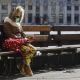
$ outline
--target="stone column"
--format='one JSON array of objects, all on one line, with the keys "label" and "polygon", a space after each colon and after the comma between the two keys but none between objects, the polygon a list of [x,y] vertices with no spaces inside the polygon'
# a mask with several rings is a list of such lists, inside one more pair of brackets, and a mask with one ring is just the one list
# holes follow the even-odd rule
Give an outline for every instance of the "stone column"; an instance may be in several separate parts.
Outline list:
[{"label": "stone column", "polygon": [[28,2],[26,2],[25,7],[25,25],[28,25]]},{"label": "stone column", "polygon": [[71,15],[71,25],[74,25],[74,4],[72,4],[71,8],[72,6]]},{"label": "stone column", "polygon": [[32,23],[36,22],[35,21],[36,10],[34,9],[36,9],[36,5],[34,3],[32,7],[33,8],[32,13]]},{"label": "stone column", "polygon": [[60,3],[56,2],[56,25],[59,25],[59,4]]},{"label": "stone column", "polygon": [[64,4],[63,13],[64,14],[63,19],[63,24],[66,25],[67,25],[67,6],[68,5]]},{"label": "stone column", "polygon": [[10,14],[11,10],[11,2],[8,2],[8,16]]},{"label": "stone column", "polygon": [[79,25],[80,23],[80,0],[79,2]]},{"label": "stone column", "polygon": [[48,4],[48,15],[49,19],[48,17],[48,22],[51,22],[51,6],[52,5]]},{"label": "stone column", "polygon": [[17,6],[20,6],[20,0],[17,0]]},{"label": "stone column", "polygon": [[0,24],[1,22],[1,2],[0,4]]},{"label": "stone column", "polygon": [[41,20],[41,24],[43,21],[43,2],[42,1],[44,0],[40,0],[40,12]]}]

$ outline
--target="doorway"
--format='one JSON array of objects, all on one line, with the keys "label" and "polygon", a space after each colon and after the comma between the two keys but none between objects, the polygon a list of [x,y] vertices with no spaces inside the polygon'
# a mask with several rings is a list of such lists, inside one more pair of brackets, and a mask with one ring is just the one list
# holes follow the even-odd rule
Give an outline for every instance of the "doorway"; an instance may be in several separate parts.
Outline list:
[{"label": "doorway", "polygon": [[35,21],[37,25],[40,24],[40,17],[38,16],[36,16]]}]

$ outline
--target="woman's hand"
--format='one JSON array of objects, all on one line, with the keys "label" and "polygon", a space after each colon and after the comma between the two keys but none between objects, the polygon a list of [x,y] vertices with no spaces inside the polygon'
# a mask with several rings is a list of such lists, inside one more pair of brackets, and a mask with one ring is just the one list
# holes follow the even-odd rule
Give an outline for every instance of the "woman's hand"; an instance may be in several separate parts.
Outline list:
[{"label": "woman's hand", "polygon": [[26,42],[28,41],[28,38],[25,38],[23,39],[25,43]]},{"label": "woman's hand", "polygon": [[24,41],[26,46],[30,44],[31,43],[28,38],[24,38]]}]

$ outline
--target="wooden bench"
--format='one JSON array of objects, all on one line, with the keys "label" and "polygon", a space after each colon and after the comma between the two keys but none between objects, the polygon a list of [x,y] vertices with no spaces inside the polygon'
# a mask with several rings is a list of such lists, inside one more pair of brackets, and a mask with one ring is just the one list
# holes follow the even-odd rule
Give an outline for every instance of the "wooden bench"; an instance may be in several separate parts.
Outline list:
[{"label": "wooden bench", "polygon": [[[60,54],[63,52],[72,52],[73,54],[77,52],[77,48],[80,48],[80,46],[75,46],[75,44],[80,44],[80,34],[61,34],[61,31],[79,31],[80,29],[80,27],[78,26],[53,26],[53,27],[45,25],[37,25],[39,26],[35,25],[23,25],[23,31],[31,31],[29,32],[34,31],[38,31],[41,33],[39,34],[35,34],[36,38],[32,43],[32,46],[33,44],[36,48],[36,51],[40,51],[42,54],[53,53],[58,53],[58,64],[60,60]],[[4,64],[6,64],[7,67],[7,64],[5,62],[6,60],[7,62],[7,57],[13,56],[11,57],[17,56],[15,57],[20,57],[21,55],[19,56],[20,53],[13,51],[4,51],[0,50],[0,57],[2,61],[4,61]],[[0,29],[1,33],[0,38],[0,49],[2,48],[2,44],[5,38],[5,36],[3,32],[3,25],[0,25]],[[57,31],[57,34],[50,34],[50,31]],[[72,55],[73,57],[72,56],[72,60],[73,62],[74,55]],[[69,46],[64,46],[63,45],[67,45]],[[68,45],[70,45],[74,45],[72,46],[70,46]],[[52,46],[52,47],[48,47],[48,46]],[[56,47],[53,47],[54,45]]]},{"label": "wooden bench", "polygon": [[[10,64],[8,66],[8,60],[7,62],[8,59],[6,58],[11,57],[16,57],[14,56],[19,57],[22,55],[20,53],[13,51],[2,51],[2,46],[4,39],[5,41],[5,36],[3,32],[3,25],[0,25],[0,33],[1,31],[0,38],[0,60],[2,60],[7,67],[7,70],[5,68],[5,66],[3,66],[6,71],[9,71],[8,70],[8,68]],[[40,31],[41,33],[45,32],[45,34],[51,30],[51,27],[50,26],[46,26],[42,25],[44,26],[38,25],[40,26],[23,26],[23,30],[26,31]],[[35,34],[36,38],[32,44],[37,47],[38,47],[42,46],[43,44],[44,43],[48,41],[48,36],[50,35],[36,35]],[[40,48],[36,48],[38,49],[35,51],[40,51]],[[29,34],[29,36],[30,36],[30,35]]]},{"label": "wooden bench", "polygon": [[[64,49],[65,47],[68,48],[69,50],[67,50],[62,52],[72,52],[72,57],[71,56],[72,64],[71,65],[73,65],[74,64],[74,61],[76,59],[76,64],[80,64],[79,62],[78,54],[80,58],[80,55],[79,55],[80,53],[77,52],[77,49],[80,48],[80,32],[79,32],[80,31],[80,26],[53,26],[51,29],[52,31],[56,31],[58,33],[54,35],[51,35],[51,38],[53,38],[53,40],[50,41],[50,43],[49,43],[50,46],[53,46],[53,45],[58,46],[57,48],[59,47],[61,47],[61,48],[63,47]],[[61,52],[59,53],[59,61],[60,61],[60,55],[61,55]],[[63,60],[64,60],[64,63],[67,63],[65,62],[65,58]],[[77,55],[77,57],[75,58],[75,56]],[[72,50],[71,48],[73,48]],[[63,55],[65,55],[64,53]],[[68,63],[69,63],[69,60]],[[76,54],[76,53],[78,53]],[[66,55],[67,56],[67,55]],[[68,59],[68,58],[67,58]]]}]

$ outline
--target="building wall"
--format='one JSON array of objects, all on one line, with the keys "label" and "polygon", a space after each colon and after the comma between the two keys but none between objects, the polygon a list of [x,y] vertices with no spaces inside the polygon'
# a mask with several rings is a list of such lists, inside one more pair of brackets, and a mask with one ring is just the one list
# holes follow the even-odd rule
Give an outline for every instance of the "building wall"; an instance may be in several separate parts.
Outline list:
[{"label": "building wall", "polygon": [[12,8],[17,6],[22,5],[24,7],[25,11],[25,16],[23,22],[24,25],[29,25],[34,24],[32,25],[36,24],[40,24],[44,21],[48,22],[49,24],[62,25],[71,25],[80,24],[80,0],[0,0],[0,23],[3,21],[6,16],[8,16]]}]

